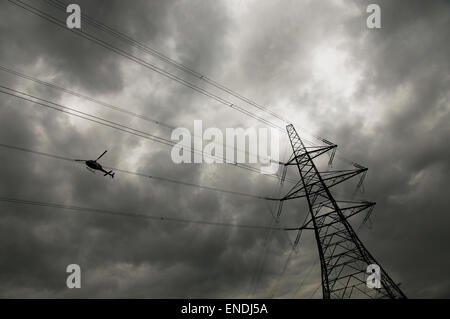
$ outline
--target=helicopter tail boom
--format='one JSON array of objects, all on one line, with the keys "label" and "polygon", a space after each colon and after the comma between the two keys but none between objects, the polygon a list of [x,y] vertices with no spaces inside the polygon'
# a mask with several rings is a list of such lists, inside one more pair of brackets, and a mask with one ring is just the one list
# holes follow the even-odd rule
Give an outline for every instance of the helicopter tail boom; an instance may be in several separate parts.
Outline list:
[{"label": "helicopter tail boom", "polygon": [[105,172],[104,176],[110,175],[112,177],[110,178],[114,178],[115,173],[113,173],[112,169],[111,171]]}]

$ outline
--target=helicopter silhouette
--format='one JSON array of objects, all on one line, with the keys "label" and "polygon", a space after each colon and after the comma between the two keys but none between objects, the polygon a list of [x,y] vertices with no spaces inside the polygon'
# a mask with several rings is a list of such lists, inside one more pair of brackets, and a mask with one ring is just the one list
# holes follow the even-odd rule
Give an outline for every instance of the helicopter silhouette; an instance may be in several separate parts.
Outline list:
[{"label": "helicopter silhouette", "polygon": [[111,170],[112,171],[107,171],[104,169],[103,168],[101,164],[97,162],[99,159],[107,153],[107,150],[106,150],[95,160],[87,160],[75,159],[75,161],[80,162],[85,162],[85,163],[87,167],[86,168],[94,173],[95,173],[96,170],[98,170],[104,173],[104,177],[108,175],[112,177],[110,178],[114,178],[115,173]]}]

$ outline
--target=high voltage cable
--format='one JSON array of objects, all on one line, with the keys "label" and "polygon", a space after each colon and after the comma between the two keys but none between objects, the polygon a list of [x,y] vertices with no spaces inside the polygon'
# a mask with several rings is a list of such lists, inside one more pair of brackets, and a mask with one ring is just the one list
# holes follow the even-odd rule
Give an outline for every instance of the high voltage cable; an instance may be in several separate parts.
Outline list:
[{"label": "high voltage cable", "polygon": [[[215,187],[181,181],[160,176],[146,174],[113,167],[104,165],[104,167],[120,172],[130,175],[138,176],[156,180],[162,181],[188,186],[196,187],[207,190],[240,196],[248,197],[262,200],[277,201],[278,199],[257,195],[227,190]],[[0,147],[1,147],[13,150],[25,152],[47,157],[53,158],[66,161],[75,163],[74,159],[67,157],[48,153],[8,144],[0,143]]]},{"label": "high voltage cable", "polygon": [[[173,142],[144,132],[142,133],[146,135],[139,134],[139,130],[136,130],[129,127],[130,131],[126,130],[127,127],[123,125],[115,123],[111,121],[105,120],[99,117],[64,106],[57,103],[51,102],[20,91],[16,90],[0,85],[0,88],[6,89],[6,90],[0,90],[1,93],[5,94],[28,101],[51,109],[71,115],[77,117],[99,124],[113,128],[127,133],[145,138],[165,144],[170,146],[174,146]],[[55,105],[59,107],[57,107],[45,104],[42,102]],[[24,95],[24,96],[19,95],[12,92],[15,92]],[[66,110],[68,110],[72,111],[76,113],[73,113]],[[10,92],[6,91],[7,90],[11,91]],[[34,99],[38,101],[32,100]]]},{"label": "high voltage cable", "polygon": [[[136,48],[156,57],[180,70],[184,71],[209,84],[243,101],[287,123],[288,121],[268,108],[263,106],[240,94],[213,80],[208,77],[203,75],[189,67],[148,46],[113,28],[85,14],[81,15],[82,20],[95,27],[105,32],[107,32],[117,38],[127,42]],[[66,9],[66,5],[62,1],[54,0],[44,0],[50,5],[64,12]]]},{"label": "high voltage cable", "polygon": [[8,203],[54,208],[74,211],[79,212],[86,212],[124,217],[144,219],[149,219],[159,221],[177,222],[191,224],[198,224],[208,226],[230,227],[251,229],[266,230],[270,229],[271,230],[284,231],[289,230],[289,228],[280,226],[281,227],[275,227],[260,225],[240,224],[199,220],[170,217],[136,213],[132,213],[120,211],[114,211],[96,208],[83,207],[63,204],[38,201],[34,201],[0,196],[0,201]]},{"label": "high voltage cable", "polygon": [[[268,108],[241,94],[225,86],[194,70],[188,66],[169,57],[163,53],[150,47],[143,43],[130,37],[124,33],[117,30],[85,14],[81,14],[82,21],[84,21],[100,30],[107,32],[116,38],[120,39],[145,52],[175,67],[180,70],[184,71],[209,84],[255,107],[286,123],[291,123],[287,119],[272,111]],[[64,2],[57,0],[43,0],[51,6],[65,12],[66,6]],[[307,134],[321,142],[330,143],[326,138],[310,133]],[[354,165],[354,162],[341,156],[336,156],[339,158]],[[302,128],[303,132],[308,130]],[[284,129],[282,133],[286,133]],[[297,123],[296,126],[300,127]],[[311,142],[309,143],[313,144],[315,143]]]},{"label": "high voltage cable", "polygon": [[[111,45],[104,41],[77,29],[71,29],[72,32],[104,47],[135,62],[151,69],[158,73],[170,78],[197,91],[239,111],[263,122],[264,123],[276,128],[285,134],[286,132],[278,126],[259,117],[256,117],[248,111],[234,104],[191,83],[147,62]],[[44,19],[57,25],[67,30],[67,29],[64,23],[40,10],[21,1],[17,0],[19,3],[9,0],[9,2],[43,18]],[[352,164],[356,163],[343,158],[346,161]]]},{"label": "high voltage cable", "polygon": [[[146,132],[104,119],[102,117],[96,116],[53,102],[4,86],[0,85],[0,93],[6,94],[18,98],[61,112],[86,120],[105,126],[143,138],[147,139],[169,146],[176,147],[180,146],[179,144],[171,140],[154,135]],[[251,166],[239,163],[229,163],[225,162],[224,164],[235,166],[256,173],[261,174],[259,169]],[[212,159],[222,159],[216,156],[211,155],[195,149],[193,149],[189,146],[181,145],[189,150],[194,153],[201,154]],[[266,174],[264,175],[280,180],[280,177],[272,174]],[[295,180],[288,178],[285,179],[292,183],[296,182]]]},{"label": "high voltage cable", "polygon": [[[114,46],[90,34],[86,33],[80,29],[68,29],[64,22],[20,0],[7,0],[11,3],[26,10],[27,11],[44,19],[66,30],[68,30],[105,48],[133,61],[158,73],[192,89],[204,95],[212,98],[221,103],[253,118],[263,123],[273,127],[285,134],[286,134],[285,130],[281,127],[225,99],[173,74],[163,69]],[[358,164],[342,156],[336,156],[341,159],[353,165]],[[309,134],[312,136],[321,141],[330,143],[326,139]]]},{"label": "high voltage cable", "polygon": [[[52,88],[89,101],[116,111],[118,111],[129,115],[161,126],[166,129],[174,130],[176,127],[172,125],[164,123],[160,121],[125,109],[93,98],[88,96],[71,90],[52,83],[41,80],[31,76],[5,67],[0,64],[0,70],[21,78]],[[246,151],[244,151],[236,147],[236,151],[243,153],[247,155],[256,155]],[[264,156],[264,158],[272,162],[283,165],[285,164],[279,161],[275,161],[269,158]],[[215,141],[215,145],[224,146],[216,142]],[[232,146],[225,145],[225,147],[230,148]],[[201,138],[200,136],[194,135],[194,137]],[[313,142],[309,142],[310,144]]]},{"label": "high voltage cable", "polygon": [[225,193],[240,196],[249,197],[257,199],[265,200],[278,201],[278,199],[262,196],[233,191],[221,189],[215,187],[205,186],[193,183],[180,181],[163,177],[162,177],[135,172],[125,170],[107,166],[105,168],[113,169],[115,171],[142,177],[174,183],[187,186],[192,186],[207,190]]},{"label": "high voltage cable", "polygon": [[[248,98],[233,90],[219,83],[183,64],[152,48],[109,26],[85,14],[81,14],[82,21],[86,21],[89,24],[105,32],[107,32],[117,38],[127,42],[133,46],[175,67],[180,70],[184,71],[213,86],[247,103],[269,114],[286,123],[290,122],[278,114]],[[62,1],[54,0],[44,0],[51,6],[65,12],[66,6]],[[311,135],[322,142],[324,139],[323,137]]]},{"label": "high voltage cable", "polygon": [[117,111],[125,113],[134,117],[139,118],[170,129],[175,129],[175,127],[161,122],[157,120],[148,117],[113,105],[93,98],[68,89],[57,85],[53,83],[47,82],[31,76],[5,67],[0,64],[0,70],[11,74],[31,81],[51,88],[56,89],[74,96],[81,98]]},{"label": "high voltage cable", "polygon": [[[102,117],[95,116],[50,101],[36,97],[32,95],[0,85],[0,88],[4,88],[11,91],[27,96],[25,97],[9,92],[0,89],[0,93],[4,93],[39,105],[74,116],[124,132],[143,138],[151,140],[169,146],[177,146],[176,142],[139,130],[101,118]],[[236,163],[224,163],[226,164],[238,167],[260,174],[259,169],[244,164]],[[209,154],[205,154],[201,151],[195,150],[190,147],[184,146],[194,153],[201,154],[212,159],[216,159],[218,158]],[[277,179],[281,178],[279,176],[266,174],[266,175]],[[291,179],[285,179],[293,183],[296,182]],[[56,106],[47,105],[41,102],[43,102],[51,104]],[[26,97],[30,97],[39,101],[36,101]],[[77,114],[71,112],[73,112],[79,113]]]},{"label": "high voltage cable", "polygon": [[[0,89],[0,93],[2,93],[22,99],[35,104],[39,105],[61,112],[102,125],[127,133],[143,138],[151,140],[169,146],[174,146],[177,144],[170,140],[153,135],[146,132],[134,129],[124,125],[120,124],[83,112],[43,99],[34,96],[23,92],[0,85],[0,87],[38,100],[38,101],[9,92]],[[246,165],[238,163],[224,163],[241,168],[260,174],[260,171],[256,168]],[[297,183],[297,181],[291,178],[285,177],[285,181],[292,183]],[[280,176],[264,174],[267,176],[280,180]],[[266,197],[263,199],[274,200],[280,200],[273,198]],[[40,101],[55,105],[53,106],[45,104]],[[196,150],[190,149],[190,151],[200,153]],[[72,113],[66,110],[69,110],[80,114]],[[120,169],[109,167],[110,168],[120,171]],[[214,158],[208,154],[203,155]],[[54,106],[56,106],[63,108],[61,109]],[[147,175],[144,177],[151,177]],[[146,175],[140,173],[140,175]],[[137,173],[132,173],[136,175]]]},{"label": "high voltage cable", "polygon": [[284,133],[285,133],[284,128],[281,127],[247,110],[231,102],[194,84],[187,81],[182,78],[146,61],[112,45],[98,38],[79,29],[68,29],[65,23],[58,19],[30,5],[19,0],[14,1],[12,0],[8,0],[9,2],[26,10],[64,29],[72,32],[77,35],[89,40],[105,48],[134,62],[150,69],[185,86],[186,86],[225,105],[251,117],[265,124],[275,128]]}]

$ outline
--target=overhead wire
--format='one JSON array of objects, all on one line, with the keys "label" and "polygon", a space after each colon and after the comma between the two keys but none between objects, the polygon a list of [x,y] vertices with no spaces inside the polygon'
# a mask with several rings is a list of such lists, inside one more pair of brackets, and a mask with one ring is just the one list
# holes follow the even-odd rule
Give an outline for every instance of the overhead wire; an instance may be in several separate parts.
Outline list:
[{"label": "overhead wire", "polygon": [[[259,104],[231,89],[221,84],[183,64],[171,58],[163,53],[152,48],[132,38],[124,33],[105,24],[95,19],[84,13],[81,16],[82,22],[85,22],[99,29],[112,35],[116,38],[120,39],[145,52],[173,66],[178,69],[188,73],[205,82],[239,99],[277,118],[282,121],[287,123],[287,120],[269,109]],[[64,2],[56,0],[45,0],[49,5],[62,11],[65,12],[67,6]]]},{"label": "overhead wire", "polygon": [[[216,160],[223,160],[222,158],[209,154],[205,153],[201,150],[194,149],[190,146],[180,144],[174,141],[148,133],[144,131],[132,128],[125,125],[110,121],[98,116],[93,115],[44,99],[35,96],[24,92],[0,85],[0,93],[6,94],[48,108],[73,116],[108,127],[130,134],[169,146],[174,147],[182,147],[194,153],[201,154],[206,157]],[[259,169],[245,164],[235,162],[235,163],[224,162],[224,164],[230,165],[245,169],[254,173],[261,173]],[[263,175],[281,180],[279,176],[272,174],[265,174]],[[295,180],[289,178],[285,180],[295,184]]]},{"label": "overhead wire", "polygon": [[39,84],[67,93],[73,96],[81,98],[116,111],[118,111],[143,120],[165,127],[169,129],[175,129],[175,126],[171,126],[169,125],[154,119],[125,109],[99,100],[77,92],[63,87],[37,78],[11,69],[4,66],[0,65],[0,70],[21,78],[26,79]]},{"label": "overhead wire", "polygon": [[85,32],[81,29],[68,29],[63,21],[60,20],[31,5],[20,0],[7,0],[11,3],[60,27],[99,45],[138,64],[154,71],[183,85],[215,100],[220,103],[238,111],[278,130],[285,133],[284,128],[281,127],[227,100],[196,85],[151,63],[129,53],[108,43],[97,37]]},{"label": "overhead wire", "polygon": [[[249,197],[256,199],[265,200],[279,200],[268,197],[257,195],[234,191],[194,183],[177,180],[161,176],[146,174],[127,170],[105,165],[104,167],[110,169],[130,175],[138,176],[161,181],[182,185],[196,187],[206,190],[224,193],[240,196]],[[75,163],[74,159],[64,156],[52,154],[23,147],[1,143],[0,142],[0,147],[7,149],[30,153],[51,158],[62,160]]]},{"label": "overhead wire", "polygon": [[[79,29],[68,29],[64,22],[20,0],[8,0],[9,2],[58,26],[66,30],[68,30],[97,44],[107,49],[116,53],[156,72],[190,88],[221,103],[253,118],[276,129],[284,134],[287,134],[284,128],[257,115],[221,97],[183,79],[159,67],[133,55],[106,42],[98,38]],[[316,144],[304,138],[302,140],[312,145]]]},{"label": "overhead wire", "polygon": [[263,230],[271,229],[272,230],[283,231],[287,229],[281,227],[274,227],[262,225],[241,224],[209,221],[163,216],[138,213],[133,213],[121,211],[115,211],[103,209],[70,205],[59,203],[53,203],[49,202],[28,200],[8,197],[0,196],[0,202],[25,205],[54,208],[79,212],[86,212],[91,213],[133,218],[146,219],[166,222],[175,222],[191,224],[198,224],[206,226],[211,226],[230,227]]},{"label": "overhead wire", "polygon": [[[275,128],[281,132],[287,134],[284,128],[259,116],[254,114],[247,110],[221,97],[183,79],[159,67],[133,55],[106,42],[90,34],[86,33],[80,29],[68,29],[65,24],[60,20],[20,0],[7,0],[11,3],[56,25],[77,35],[87,39],[134,62],[139,64],[194,90],[240,112],[249,116],[265,124]],[[344,161],[353,165],[359,165],[353,161],[349,160],[344,157],[337,154],[336,157]],[[304,138],[301,139],[316,146],[316,144]],[[325,139],[320,137],[320,141],[331,143]],[[308,134],[314,137],[314,134]]]},{"label": "overhead wire", "polygon": [[[190,67],[176,60],[171,58],[165,54],[139,41],[134,39],[128,35],[103,23],[84,13],[81,15],[82,21],[83,21],[100,30],[106,32],[114,37],[123,41],[138,49],[159,59],[162,61],[171,65],[178,69],[183,71],[226,93],[231,95],[248,104],[286,123],[292,123],[292,121],[288,120],[284,117],[274,112],[269,107],[264,106],[245,96],[229,88],[194,70]],[[43,0],[48,4],[53,7],[65,12],[66,5],[63,1],[55,0]],[[319,135],[314,134],[294,122],[297,127],[299,127],[310,136],[321,142],[330,143],[328,139]],[[346,162],[352,164],[356,163],[338,154],[337,157]],[[303,140],[308,142],[314,145],[314,143],[303,138]],[[282,133],[286,133],[283,129]]]},{"label": "overhead wire", "polygon": [[[158,120],[142,115],[108,103],[99,100],[52,83],[44,81],[23,73],[8,68],[4,66],[0,65],[0,70],[10,74],[51,88],[56,89],[76,97],[81,98],[94,103],[101,106],[135,117],[160,126],[166,129],[173,130],[177,128],[173,125],[168,124]],[[246,150],[242,150],[236,147],[236,151],[244,154],[250,156],[258,156],[251,153]],[[275,161],[265,156],[259,156],[262,158],[271,162],[284,165],[285,164],[279,161]],[[193,136],[201,139],[203,137],[196,135],[195,132]],[[220,146],[224,146],[214,141],[213,144]],[[231,145],[225,144],[225,148],[231,148]]]},{"label": "overhead wire", "polygon": [[[64,106],[60,104],[36,97],[32,95],[16,90],[0,85],[0,88],[6,89],[12,92],[5,91],[0,89],[0,93],[11,95],[42,106],[46,107],[74,116],[103,125],[131,134],[148,139],[170,146],[174,146],[174,142],[170,140],[155,136],[145,132],[138,130],[110,121],[70,108]],[[237,166],[251,171],[259,173],[259,170],[250,166],[237,163],[232,165]],[[42,101],[62,108],[62,109],[49,105],[42,103]],[[295,184],[295,180],[291,180],[288,178],[285,179]],[[275,175],[267,175],[278,179],[280,178]],[[38,100],[37,102],[26,97],[30,97]],[[14,94],[17,93],[24,95],[25,97]],[[66,110],[68,110],[81,114],[76,114]],[[271,198],[271,200],[279,200],[277,199]],[[88,116],[93,118],[86,117]]]},{"label": "overhead wire", "polygon": [[[174,221],[188,223],[242,228],[260,229],[270,231],[270,235],[275,230],[294,231],[302,230],[302,227],[276,226],[272,224],[268,226],[258,225],[246,225],[205,221],[199,221],[159,216],[119,212],[115,211],[111,211],[67,205],[50,203],[38,202],[0,196],[0,201],[5,202],[16,203],[65,209],[81,211],[94,212],[112,215],[131,217],[152,219],[164,221]],[[191,186],[213,191],[241,196],[250,197],[257,199],[268,199],[262,196],[236,192],[193,183],[180,181],[160,176],[149,175],[137,172],[133,172],[113,167],[109,167],[105,166],[105,167],[128,174],[145,177],[152,179],[164,181],[177,184]],[[0,147],[29,153],[70,162],[75,162],[72,158],[65,156],[57,155],[17,146],[0,143]],[[296,295],[305,281],[304,279],[294,293],[293,298]],[[316,259],[307,272],[309,274],[316,263],[318,259]],[[252,294],[254,294],[254,290],[252,290]],[[254,282],[255,278],[251,281]]]}]

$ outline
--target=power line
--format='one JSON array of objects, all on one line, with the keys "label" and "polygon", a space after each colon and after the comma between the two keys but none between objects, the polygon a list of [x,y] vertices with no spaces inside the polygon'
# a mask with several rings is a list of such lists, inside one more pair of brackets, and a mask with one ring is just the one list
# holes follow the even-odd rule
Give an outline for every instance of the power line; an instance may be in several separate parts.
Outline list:
[{"label": "power line", "polygon": [[23,73],[7,68],[4,66],[0,65],[0,70],[16,76],[22,78],[26,79],[31,81],[51,88],[56,89],[69,94],[92,102],[103,106],[132,116],[165,127],[169,129],[175,129],[175,127],[161,122],[157,120],[148,117],[113,105],[93,98],[55,84],[53,83],[47,82]]},{"label": "power line", "polygon": [[[88,96],[63,87],[55,84],[38,79],[29,75],[25,74],[19,72],[5,67],[0,64],[0,70],[21,78],[26,79],[39,84],[55,89],[59,90],[70,95],[84,99],[104,107],[138,118],[158,125],[166,129],[173,130],[177,128],[173,125],[167,124],[149,117],[130,111],[125,109],[93,98]],[[256,156],[248,151],[237,148],[236,147],[236,151],[243,153],[249,156],[252,155]],[[283,165],[285,164],[279,161],[275,161],[265,156],[263,156],[266,160]],[[225,147],[232,149],[230,145],[225,144]],[[201,138],[203,137],[194,134],[194,137]],[[219,146],[224,146],[216,142],[213,143]]]},{"label": "power line", "polygon": [[[22,99],[30,102],[39,105],[74,116],[124,132],[143,138],[151,140],[169,146],[174,146],[175,144],[173,141],[166,139],[138,130],[95,116],[47,100],[39,98],[29,94],[16,90],[0,85],[0,88],[10,90],[11,92],[0,90],[0,93],[2,93]],[[227,164],[239,167],[260,174],[259,170],[250,166],[238,163],[225,163]],[[132,172],[116,168],[110,167],[108,168],[144,177],[153,178],[159,178],[153,176],[140,173]],[[262,197],[259,199],[274,200],[278,200],[280,199],[250,195],[254,197]],[[285,180],[292,183],[296,183],[295,179],[285,178]],[[281,178],[275,175],[266,175],[280,180]],[[23,97],[14,93],[18,93],[27,96]],[[41,102],[43,102],[51,104],[56,106],[47,105]],[[35,101],[26,97],[30,97],[39,101]],[[234,193],[231,191],[227,191],[229,194]],[[196,153],[196,150],[190,150]],[[208,189],[208,187],[203,187],[204,189]],[[211,186],[209,189],[214,190]],[[164,179],[163,177],[158,179]],[[187,185],[190,183],[184,183]],[[203,154],[206,155],[210,154]]]},{"label": "power line", "polygon": [[[175,147],[182,146],[194,153],[201,154],[212,159],[216,159],[222,160],[221,158],[205,153],[201,150],[192,149],[191,146],[183,146],[171,140],[164,138],[114,122],[105,119],[101,117],[92,115],[63,105],[58,103],[53,102],[13,89],[0,85],[0,93],[3,93],[45,107],[92,122],[115,129],[120,131],[163,144],[167,146]],[[245,169],[254,173],[261,173],[259,169],[245,164],[237,163],[232,163],[224,162],[226,164]],[[279,176],[272,174],[266,174],[263,176],[267,176],[281,180]],[[285,179],[292,183],[296,182],[295,180],[288,178]]]},{"label": "power line", "polygon": [[[143,177],[150,179],[162,181],[182,185],[196,187],[206,190],[218,192],[240,196],[248,197],[256,199],[265,200],[278,200],[278,199],[245,193],[234,191],[227,190],[215,187],[181,181],[160,176],[146,174],[138,172],[134,172],[122,169],[109,166],[103,166],[106,168],[110,169],[130,175],[138,176]],[[51,158],[62,160],[70,162],[74,162],[74,159],[65,156],[57,155],[39,151],[34,150],[22,147],[0,143],[0,147],[13,150],[30,153]]]},{"label": "power line", "polygon": [[[121,212],[112,212],[104,211],[105,214],[109,214],[121,216],[132,217],[155,219],[163,221],[174,221],[197,224],[243,228],[263,229],[271,231],[276,230],[282,230],[289,231],[302,229],[302,227],[273,226],[273,223],[269,226],[241,225],[237,224],[221,223],[205,221],[194,221],[183,219],[168,218],[160,216],[152,216],[136,214],[128,214]],[[112,167],[106,167],[108,168],[125,173],[173,183],[197,187],[204,189],[241,196],[251,197],[259,199],[268,199],[261,196],[235,192],[197,184],[179,181],[158,176],[148,175],[136,172],[132,172]],[[72,158],[38,151],[16,146],[0,143],[0,147],[26,152],[53,158],[70,162],[74,162]],[[63,204],[39,203],[38,206],[44,206],[58,208],[66,208],[60,206]],[[0,197],[0,201],[18,203],[22,200]],[[257,285],[261,264],[258,264],[258,276],[256,276],[254,285]],[[305,281],[304,279],[294,293],[293,297],[296,295]],[[310,273],[315,263],[309,267],[306,277]],[[98,209],[93,209],[89,208],[83,210],[98,212]],[[81,210],[71,205],[68,209],[77,210]],[[284,270],[288,262],[287,261],[283,268]],[[26,203],[21,204],[26,204],[30,201],[26,201]],[[281,273],[284,274],[285,270]]]},{"label": "power line", "polygon": [[191,224],[197,224],[207,226],[211,226],[230,227],[251,229],[266,230],[270,229],[271,230],[284,231],[288,229],[284,227],[276,227],[260,225],[240,224],[210,221],[178,218],[137,213],[132,213],[120,211],[114,211],[96,208],[90,208],[64,204],[39,201],[34,201],[8,197],[0,197],[0,201],[8,203],[44,207],[55,208],[79,212],[86,212],[98,214],[112,215],[115,216],[132,218],[147,219],[160,221],[175,222]]},{"label": "power line", "polygon": [[[291,123],[291,121],[270,110],[270,108],[262,105],[247,97],[225,86],[194,70],[188,66],[180,62],[173,59],[161,52],[152,48],[141,42],[132,38],[124,33],[117,30],[85,14],[82,14],[82,20],[87,23],[102,31],[110,34],[116,38],[122,40],[136,48],[149,54],[177,68],[178,69],[188,73],[197,78],[237,98],[242,101],[247,103],[286,123]],[[55,0],[43,0],[51,6],[65,12],[66,5],[63,1]],[[326,138],[312,133],[295,123],[293,124],[305,131],[312,137],[321,142],[330,143]],[[354,164],[354,162],[341,156],[336,156],[350,164]],[[314,145],[315,143],[309,141],[303,138],[303,140]],[[282,133],[286,133],[283,129]]]},{"label": "power line", "polygon": [[[68,29],[64,22],[20,0],[8,0],[9,2],[62,28],[70,31],[77,35],[89,40],[105,48],[134,62],[150,69],[185,86],[190,88],[223,104],[255,119],[265,124],[275,128],[286,135],[285,129],[281,127],[235,104],[190,82],[159,67],[114,46],[90,34],[86,33],[80,29]],[[336,157],[352,165],[360,165],[355,162],[337,154]],[[322,142],[331,143],[324,138],[309,134]],[[303,138],[303,140],[308,142],[314,145],[315,144]]]},{"label": "power line", "polygon": [[[205,82],[239,99],[273,116],[286,123],[288,122],[287,120],[269,109],[234,91],[202,74],[183,64],[152,48],[109,26],[85,14],[82,14],[82,21],[87,23],[99,29],[112,35],[116,38],[120,39],[145,52],[153,56],[154,56],[178,69],[188,73]],[[45,0],[48,4],[64,12],[66,9],[66,5],[61,1]]]},{"label": "power line", "polygon": [[64,29],[72,32],[77,35],[89,40],[138,64],[148,68],[158,73],[179,83],[196,91],[217,101],[222,104],[234,109],[259,121],[265,124],[275,128],[284,133],[285,133],[284,128],[277,125],[243,108],[223,98],[200,87],[188,81],[161,68],[112,45],[94,36],[79,29],[68,29],[65,23],[58,19],[30,5],[19,0],[14,1],[12,0],[7,0],[11,3],[28,11]]},{"label": "power line", "polygon": [[0,89],[0,93],[6,94],[32,103],[39,105],[64,113],[77,117],[102,125],[106,126],[125,132],[170,146],[177,144],[172,141],[146,132],[131,128],[127,126],[110,121],[97,116],[92,115],[63,105],[58,103],[52,102],[48,100],[37,97],[33,95],[4,86],[0,85],[3,90]]}]

